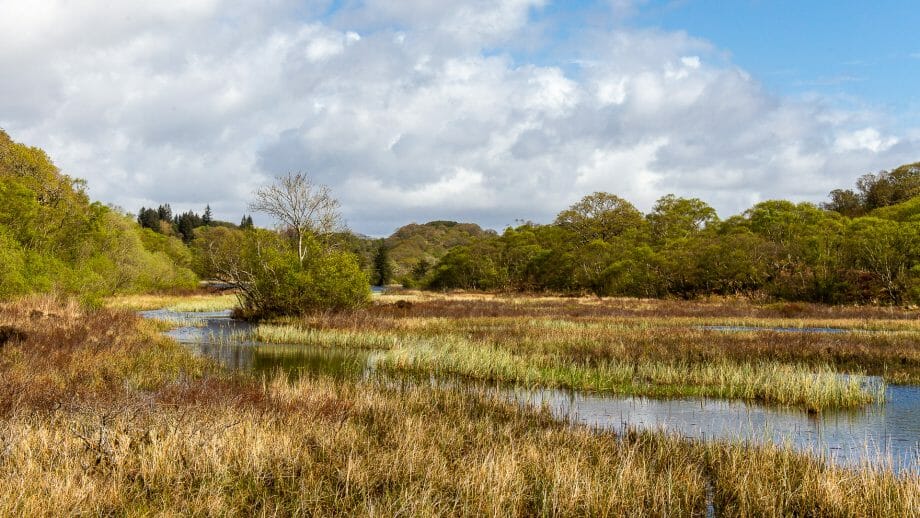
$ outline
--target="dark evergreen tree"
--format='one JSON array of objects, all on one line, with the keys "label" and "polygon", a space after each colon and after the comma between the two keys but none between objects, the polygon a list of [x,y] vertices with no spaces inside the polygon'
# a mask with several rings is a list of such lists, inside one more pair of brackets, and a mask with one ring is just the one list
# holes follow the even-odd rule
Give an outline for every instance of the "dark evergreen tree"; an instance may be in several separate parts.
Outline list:
[{"label": "dark evergreen tree", "polygon": [[211,208],[208,204],[202,217],[202,222],[204,226],[210,226],[213,221]]},{"label": "dark evergreen tree", "polygon": [[150,208],[150,209],[142,207],[139,212],[137,218],[138,223],[143,227],[158,231],[160,227],[159,223],[160,219],[157,210]]},{"label": "dark evergreen tree", "polygon": [[163,204],[159,206],[157,210],[158,214],[159,220],[169,222],[171,222],[173,218],[172,211],[170,206],[167,202],[167,204]]},{"label": "dark evergreen tree", "polygon": [[204,225],[202,217],[193,212],[189,211],[175,217],[174,222],[174,226],[177,233],[179,233],[183,241],[187,243],[191,242],[194,237],[194,229]]},{"label": "dark evergreen tree", "polygon": [[374,276],[373,280],[375,285],[379,286],[383,286],[389,283],[392,277],[392,266],[389,259],[387,246],[384,240],[380,238],[374,258]]},{"label": "dark evergreen tree", "polygon": [[244,215],[241,221],[240,226],[241,229],[249,229],[253,228],[254,225],[251,216],[245,215]]}]

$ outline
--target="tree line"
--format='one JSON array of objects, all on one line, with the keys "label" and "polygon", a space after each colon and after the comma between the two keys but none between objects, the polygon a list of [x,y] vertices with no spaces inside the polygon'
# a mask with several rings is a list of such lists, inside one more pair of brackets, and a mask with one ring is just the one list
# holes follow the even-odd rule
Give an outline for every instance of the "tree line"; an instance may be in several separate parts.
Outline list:
[{"label": "tree line", "polygon": [[181,241],[140,227],[129,217],[118,210],[90,200],[85,191],[85,182],[62,174],[43,150],[13,141],[6,132],[0,130],[0,300],[33,292],[55,292],[73,294],[90,301],[116,293],[145,292],[178,288],[194,288],[198,279],[190,269],[192,262],[191,253]]},{"label": "tree line", "polygon": [[737,216],[723,220],[702,200],[668,195],[658,200],[649,214],[643,214],[629,202],[613,194],[597,192],[560,212],[553,223],[545,225],[529,223],[505,230],[500,236],[479,238],[472,244],[453,248],[416,281],[429,289],[468,289],[591,293],[601,296],[668,297],[690,298],[712,294],[830,303],[869,303],[904,304],[920,302],[920,163],[860,178],[855,205],[840,205],[841,191],[834,191],[824,206],[778,200],[759,203]]},{"label": "tree line", "polygon": [[303,173],[290,173],[257,190],[249,208],[273,219],[275,229],[256,228],[250,215],[243,216],[239,225],[215,220],[208,205],[202,214],[190,211],[175,215],[168,204],[141,209],[135,217],[88,199],[83,182],[61,173],[42,150],[16,143],[0,130],[0,299],[37,291],[71,292],[91,299],[111,294],[194,287],[200,278],[224,280],[240,293],[242,314],[251,318],[360,306],[368,300],[370,282],[383,285],[392,281],[433,290],[458,289],[529,291],[619,296],[691,298],[713,294],[831,303],[917,304],[920,300],[920,163],[861,177],[853,190],[834,190],[823,205],[776,200],[759,203],[739,215],[722,220],[704,200],[670,195],[660,198],[647,215],[616,194],[596,192],[560,212],[551,224],[524,223],[498,234],[473,225],[439,221],[426,225],[408,225],[386,240],[373,240],[352,234],[343,224],[337,201],[326,186],[316,185]]},{"label": "tree line", "polygon": [[218,226],[233,228],[250,228],[254,226],[252,217],[248,215],[243,216],[239,225],[224,221],[214,220],[210,204],[206,205],[204,212],[200,215],[192,210],[174,216],[170,204],[166,203],[154,208],[141,207],[136,218],[140,226],[162,234],[180,237],[184,243],[189,244],[195,237],[195,230],[201,227]]}]

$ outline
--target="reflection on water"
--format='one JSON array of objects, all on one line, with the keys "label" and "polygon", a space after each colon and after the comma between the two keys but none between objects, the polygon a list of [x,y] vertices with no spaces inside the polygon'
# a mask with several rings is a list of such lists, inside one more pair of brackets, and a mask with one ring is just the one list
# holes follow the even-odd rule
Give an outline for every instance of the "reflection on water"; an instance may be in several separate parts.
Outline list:
[{"label": "reflection on water", "polygon": [[[798,449],[822,455],[841,465],[880,464],[890,462],[896,471],[920,471],[920,386],[889,385],[886,392],[886,405],[872,405],[859,410],[811,415],[801,411],[719,400],[699,399],[658,400],[639,397],[624,397],[585,393],[576,391],[490,386],[488,390],[522,403],[548,407],[558,418],[598,428],[620,431],[632,428],[668,431],[689,438],[712,439],[738,439],[754,442],[788,443]],[[146,317],[185,322],[189,325],[166,333],[197,353],[216,360],[228,368],[263,373],[281,369],[293,375],[307,374],[352,379],[383,375],[372,370],[372,353],[334,348],[261,344],[247,340],[250,330],[248,324],[229,319],[229,312],[211,313],[174,313],[162,310],[142,313]],[[440,384],[465,383],[459,380],[431,381]],[[231,344],[221,340],[230,336],[239,341]]]}]

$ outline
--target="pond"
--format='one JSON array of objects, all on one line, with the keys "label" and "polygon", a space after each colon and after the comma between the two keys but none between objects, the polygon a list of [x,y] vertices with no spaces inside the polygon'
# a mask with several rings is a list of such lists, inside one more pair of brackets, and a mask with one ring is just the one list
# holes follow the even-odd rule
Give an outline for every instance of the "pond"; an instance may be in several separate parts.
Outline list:
[{"label": "pond", "polygon": [[[547,407],[557,418],[592,427],[622,432],[631,429],[661,430],[688,438],[708,440],[738,440],[760,443],[771,441],[822,456],[839,465],[856,466],[868,463],[875,466],[890,465],[896,472],[920,470],[920,386],[888,385],[885,405],[871,405],[857,411],[827,412],[816,415],[792,409],[713,399],[676,399],[666,400],[587,393],[577,391],[489,385],[485,389],[523,404]],[[292,374],[321,374],[340,378],[359,379],[383,376],[373,370],[372,352],[297,345],[279,345],[250,342],[229,343],[220,337],[238,337],[249,330],[248,324],[230,319],[228,312],[210,313],[176,313],[160,310],[141,313],[146,317],[188,323],[166,333],[198,354],[211,358],[228,368],[259,373],[270,373],[280,368]],[[453,380],[425,380],[438,385],[461,385],[482,388],[483,384]]]}]

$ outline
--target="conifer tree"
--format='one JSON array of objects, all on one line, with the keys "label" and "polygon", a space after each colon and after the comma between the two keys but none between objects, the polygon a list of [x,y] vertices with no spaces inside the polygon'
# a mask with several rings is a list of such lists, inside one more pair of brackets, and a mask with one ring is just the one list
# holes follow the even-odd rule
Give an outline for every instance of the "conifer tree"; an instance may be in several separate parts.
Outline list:
[{"label": "conifer tree", "polygon": [[392,266],[389,260],[388,249],[384,240],[380,238],[374,260],[374,284],[378,286],[383,286],[389,283],[392,277]]}]

